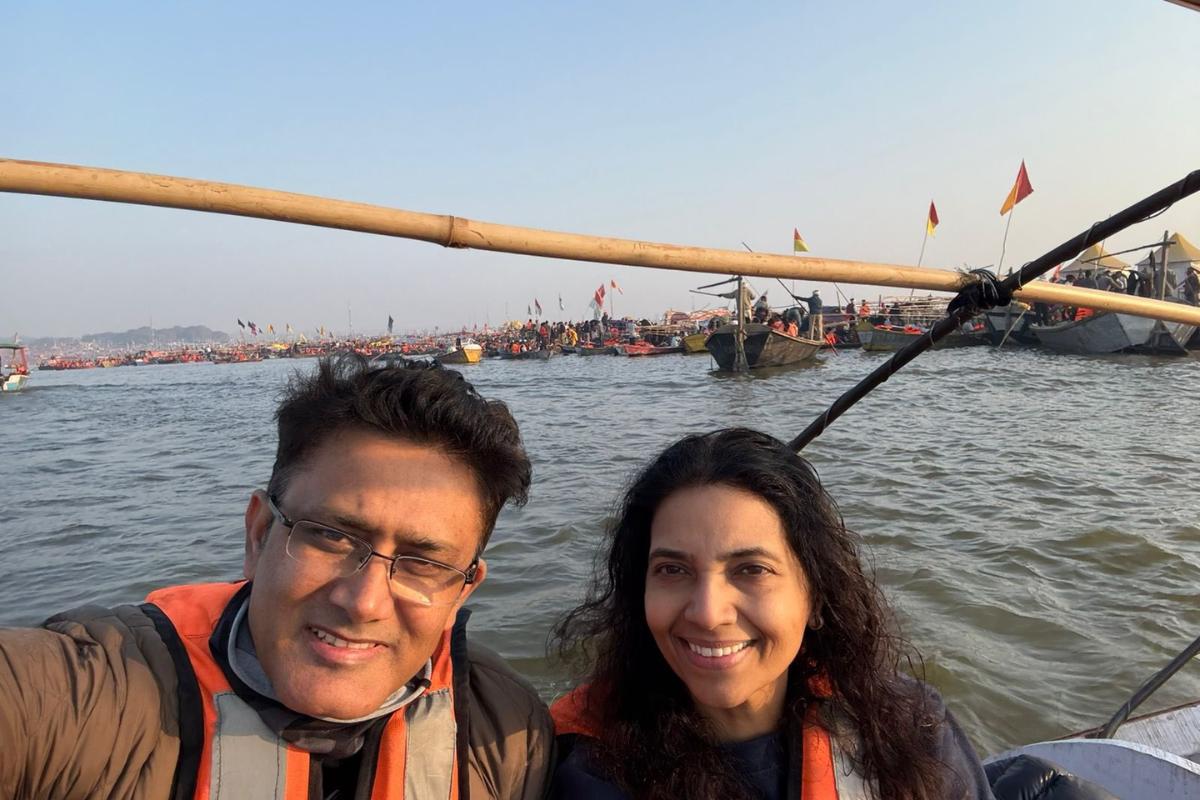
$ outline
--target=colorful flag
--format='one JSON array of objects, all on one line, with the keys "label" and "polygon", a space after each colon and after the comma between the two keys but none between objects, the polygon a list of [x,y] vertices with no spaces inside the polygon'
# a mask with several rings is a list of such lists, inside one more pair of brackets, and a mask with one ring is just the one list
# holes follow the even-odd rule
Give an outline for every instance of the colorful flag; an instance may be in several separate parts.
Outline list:
[{"label": "colorful flag", "polygon": [[247,322],[249,329],[253,335],[258,336],[258,329],[255,323],[251,321]]},{"label": "colorful flag", "polygon": [[603,282],[598,288],[594,294],[593,299],[595,306],[598,308],[603,306],[606,291]]},{"label": "colorful flag", "polygon": [[542,315],[542,308],[539,301],[535,297],[534,306],[537,314],[540,316]]},{"label": "colorful flag", "polygon": [[610,282],[611,288],[615,290],[619,293],[623,294],[623,290],[618,285],[613,278]]},{"label": "colorful flag", "polygon": [[388,317],[387,328],[388,334],[391,334],[393,331],[394,320],[390,313]]},{"label": "colorful flag", "polygon": [[927,235],[934,236],[936,227],[939,223],[939,220],[934,203],[931,199],[927,220]]},{"label": "colorful flag", "polygon": [[238,317],[237,322],[237,323],[240,328],[245,329],[246,325]]},{"label": "colorful flag", "polygon": [[794,252],[808,252],[809,249],[806,243],[795,227],[794,230],[794,238],[793,242],[794,248]]},{"label": "colorful flag", "polygon": [[268,324],[267,329],[268,333],[274,334],[275,330],[274,329],[273,324]]},{"label": "colorful flag", "polygon": [[1007,214],[1018,203],[1033,192],[1033,188],[1029,180],[1024,162],[1022,160],[1016,180],[1005,201],[1000,211],[1001,216]]}]

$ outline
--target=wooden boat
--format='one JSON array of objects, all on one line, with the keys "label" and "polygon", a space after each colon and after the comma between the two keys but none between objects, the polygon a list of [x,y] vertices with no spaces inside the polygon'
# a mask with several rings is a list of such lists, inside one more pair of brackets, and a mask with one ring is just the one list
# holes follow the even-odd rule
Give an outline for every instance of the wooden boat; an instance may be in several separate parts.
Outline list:
[{"label": "wooden boat", "polygon": [[1147,318],[1112,312],[1099,312],[1085,318],[1049,326],[1030,326],[1040,343],[1049,349],[1070,354],[1148,353],[1164,355],[1187,355],[1186,345],[1196,331],[1195,326],[1172,322],[1167,324]]},{"label": "wooden boat", "polygon": [[29,374],[27,350],[25,346],[14,342],[0,342],[0,392],[9,393],[21,391],[29,381]]},{"label": "wooden boat", "polygon": [[[823,343],[819,341],[790,336],[775,330],[764,324],[750,323],[745,326],[744,348],[747,365],[752,368],[772,367],[798,363],[811,359],[820,350]],[[735,371],[737,325],[725,325],[708,336],[707,345],[709,351],[721,370]]]},{"label": "wooden boat", "polygon": [[577,345],[576,350],[576,354],[583,356],[602,355],[613,355],[617,354],[617,350],[615,346],[610,345],[594,346]]},{"label": "wooden boat", "polygon": [[464,341],[461,346],[453,348],[446,353],[436,356],[435,360],[443,364],[472,364],[479,363],[482,358],[483,350],[479,344],[469,341]]},{"label": "wooden boat", "polygon": [[500,358],[507,360],[547,360],[559,353],[552,349],[542,349],[538,350],[529,350],[515,353],[502,351],[500,353]]},{"label": "wooden boat", "polygon": [[709,333],[705,331],[687,335],[682,338],[682,342],[683,352],[689,354],[708,353],[706,342]]},{"label": "wooden boat", "polygon": [[[917,326],[909,325],[877,324],[868,319],[858,321],[856,329],[863,350],[889,352],[901,349],[925,334],[925,330]],[[970,331],[961,331],[953,333],[938,341],[932,348],[937,350],[988,344],[988,330],[980,323],[977,328]]]},{"label": "wooden boat", "polygon": [[999,346],[1002,342],[1007,346],[1019,345],[1026,346],[1034,346],[1039,342],[1030,327],[1037,321],[1033,311],[1025,304],[1014,302],[1006,306],[990,309],[983,314],[991,345]]},{"label": "wooden boat", "polygon": [[683,352],[682,346],[659,346],[653,345],[647,342],[635,342],[631,343],[621,344],[615,347],[617,354],[632,357],[636,357],[660,355]]}]

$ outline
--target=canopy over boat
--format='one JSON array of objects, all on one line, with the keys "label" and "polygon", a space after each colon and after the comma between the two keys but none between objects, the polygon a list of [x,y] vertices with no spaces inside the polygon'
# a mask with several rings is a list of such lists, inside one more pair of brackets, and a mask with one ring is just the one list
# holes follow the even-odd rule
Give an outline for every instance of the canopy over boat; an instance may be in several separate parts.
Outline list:
[{"label": "canopy over boat", "polygon": [[[1168,239],[1167,258],[1169,270],[1177,285],[1181,285],[1189,269],[1200,270],[1200,248],[1190,242],[1181,233],[1176,232]],[[1137,263],[1137,267],[1148,272],[1155,266],[1161,263],[1161,247],[1150,251],[1147,256]]]},{"label": "canopy over boat", "polygon": [[1072,275],[1077,277],[1087,270],[1094,271],[1098,269],[1117,270],[1129,270],[1130,264],[1114,256],[1108,254],[1103,245],[1098,243],[1088,248],[1079,254],[1076,259],[1059,271],[1060,276]]}]

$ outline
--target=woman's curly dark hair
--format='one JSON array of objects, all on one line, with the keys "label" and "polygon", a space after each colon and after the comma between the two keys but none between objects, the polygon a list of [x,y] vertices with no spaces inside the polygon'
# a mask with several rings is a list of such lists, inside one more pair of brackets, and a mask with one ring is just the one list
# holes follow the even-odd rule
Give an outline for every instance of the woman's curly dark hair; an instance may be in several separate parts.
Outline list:
[{"label": "woman's curly dark hair", "polygon": [[[599,570],[587,600],[560,620],[554,631],[562,657],[584,665],[590,705],[603,733],[588,754],[596,767],[636,798],[747,798],[749,790],[720,752],[712,728],[696,713],[686,688],[662,656],[646,624],[644,600],[652,521],[665,498],[686,487],[724,485],[748,491],[766,500],[781,517],[788,542],[806,574],[812,603],[824,624],[806,631],[801,652],[789,670],[784,725],[789,731],[793,753],[807,708],[814,708],[827,730],[858,742],[857,765],[879,799],[914,800],[944,796],[942,769],[937,753],[937,720],[925,694],[897,673],[906,646],[895,631],[894,620],[873,579],[862,567],[859,536],[847,530],[835,503],[824,490],[811,466],[779,440],[752,430],[738,428],[687,437],[667,448],[632,482],[612,529],[605,569]],[[830,691],[814,691],[825,680]]]}]

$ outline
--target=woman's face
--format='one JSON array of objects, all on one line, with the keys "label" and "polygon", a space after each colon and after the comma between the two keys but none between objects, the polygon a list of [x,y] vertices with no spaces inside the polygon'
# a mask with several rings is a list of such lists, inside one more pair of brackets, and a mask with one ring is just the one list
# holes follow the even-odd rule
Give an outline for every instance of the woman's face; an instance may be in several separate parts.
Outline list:
[{"label": "woman's face", "polygon": [[769,503],[754,493],[724,485],[709,485],[678,490],[661,504],[652,521],[645,601],[647,623],[666,661],[687,687],[700,713],[719,722],[730,715],[764,717],[773,727],[781,711],[785,697],[787,670],[799,652],[811,612],[811,601],[803,569],[788,544],[781,519]]}]

